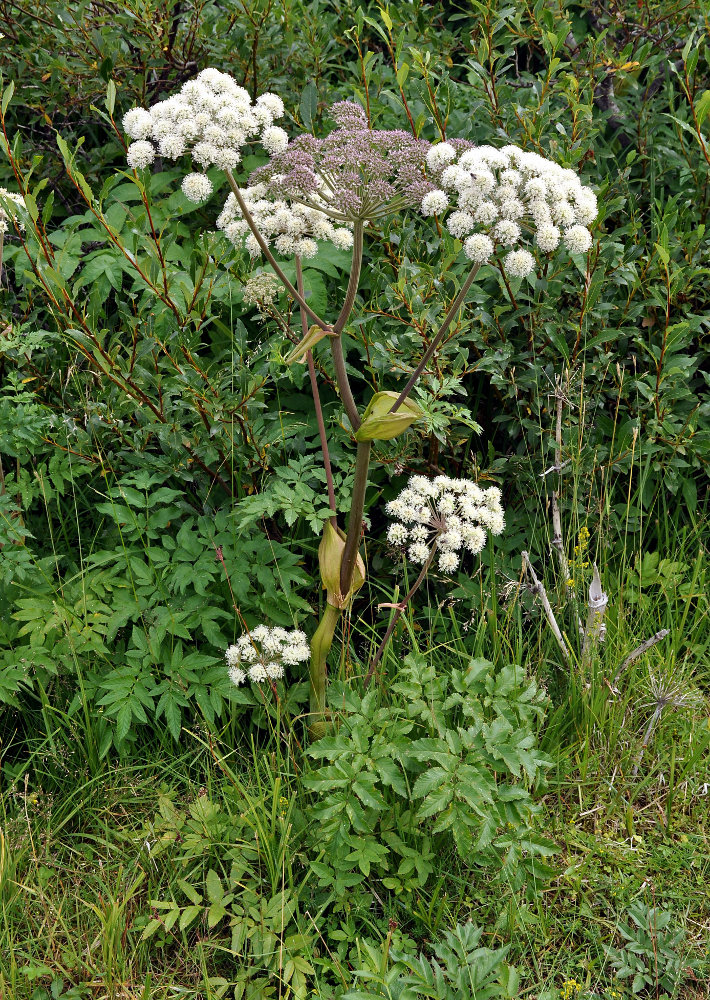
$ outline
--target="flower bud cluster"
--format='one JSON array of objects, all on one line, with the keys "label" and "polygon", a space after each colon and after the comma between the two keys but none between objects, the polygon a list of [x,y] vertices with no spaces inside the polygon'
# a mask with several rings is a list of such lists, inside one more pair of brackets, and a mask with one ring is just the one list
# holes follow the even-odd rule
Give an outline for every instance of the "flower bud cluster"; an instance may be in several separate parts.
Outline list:
[{"label": "flower bud cluster", "polygon": [[337,127],[322,139],[302,134],[273,155],[269,164],[255,171],[252,177],[255,183],[266,184],[271,197],[291,199],[324,213],[335,222],[371,222],[408,205],[418,205],[432,185],[424,176],[425,158],[430,143],[401,130],[379,130],[371,128],[363,108],[354,102],[344,101],[331,106],[330,115]]},{"label": "flower bud cluster", "polygon": [[480,553],[486,543],[486,531],[498,536],[504,529],[505,523],[500,490],[496,487],[483,489],[470,480],[439,476],[432,480],[420,475],[414,475],[401,495],[387,504],[386,511],[394,520],[387,532],[388,541],[395,546],[407,547],[408,558],[414,563],[423,564],[438,551],[438,567],[442,572],[451,573],[458,569],[462,551],[466,550],[474,554]]},{"label": "flower bud cluster", "polygon": [[588,228],[597,216],[598,209],[596,196],[590,188],[583,186],[577,174],[534,152],[526,152],[510,144],[498,150],[491,146],[475,146],[440,142],[429,149],[426,159],[428,177],[436,186],[423,197],[420,210],[425,216],[439,215],[452,208],[446,224],[451,235],[463,241],[465,254],[475,263],[484,264],[492,255],[496,246],[511,247],[504,261],[509,275],[523,277],[533,269],[535,261],[529,250],[521,246],[524,230],[534,234],[537,247],[546,254],[554,251],[562,241],[570,253],[582,254],[591,248],[592,238]]},{"label": "flower bud cluster", "polygon": [[238,687],[248,680],[254,683],[261,683],[282,678],[284,674],[284,666],[296,664],[310,659],[310,651],[306,634],[300,630],[288,631],[282,628],[259,625],[239,638],[236,644],[229,646],[225,655],[231,681]]},{"label": "flower bud cluster", "polygon": [[[277,95],[269,93],[261,94],[253,104],[249,95],[232,77],[213,68],[208,68],[184,84],[179,92],[147,109],[136,107],[127,112],[123,120],[124,130],[133,141],[128,148],[127,157],[128,165],[138,170],[149,166],[158,154],[173,160],[191,152],[192,160],[204,170],[211,166],[232,170],[240,160],[240,149],[259,135],[264,148],[271,153],[285,148],[288,142],[286,132],[272,123],[284,114],[283,102]],[[183,182],[183,191],[190,200],[201,201],[210,196],[212,190],[211,181],[203,174],[189,174]]]},{"label": "flower bud cluster", "polygon": [[[246,188],[242,193],[247,208],[262,238],[282,256],[297,255],[305,259],[314,257],[318,252],[317,240],[329,241],[340,249],[349,249],[353,243],[353,234],[347,224],[336,228],[327,216],[319,209],[281,199],[271,199],[266,184],[258,183]],[[261,255],[259,243],[246,222],[234,194],[230,194],[217,220],[217,227],[222,230],[230,241],[238,246],[244,244],[252,257]]]},{"label": "flower bud cluster", "polygon": [[[7,232],[9,227],[8,220],[15,217],[13,205],[25,209],[24,200],[21,195],[9,191],[3,187],[0,187],[0,234]],[[21,230],[24,230],[24,224],[18,220],[18,224]]]}]

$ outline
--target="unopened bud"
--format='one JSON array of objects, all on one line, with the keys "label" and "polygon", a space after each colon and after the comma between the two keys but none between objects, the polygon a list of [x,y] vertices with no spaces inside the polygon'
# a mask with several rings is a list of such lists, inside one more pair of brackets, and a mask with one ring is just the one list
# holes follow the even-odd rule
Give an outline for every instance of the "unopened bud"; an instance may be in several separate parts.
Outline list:
[{"label": "unopened bud", "polygon": [[380,391],[373,396],[364,413],[361,425],[355,434],[356,441],[361,442],[377,440],[388,440],[396,437],[408,429],[410,425],[422,416],[422,411],[412,400],[406,399],[395,413],[390,412],[398,397],[396,393],[389,391]]}]

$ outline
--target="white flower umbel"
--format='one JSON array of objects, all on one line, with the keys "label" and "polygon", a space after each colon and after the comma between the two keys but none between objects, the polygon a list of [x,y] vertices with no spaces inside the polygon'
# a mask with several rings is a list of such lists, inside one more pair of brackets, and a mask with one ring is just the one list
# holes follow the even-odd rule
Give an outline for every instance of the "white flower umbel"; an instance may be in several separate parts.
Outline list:
[{"label": "white flower umbel", "polygon": [[306,661],[310,658],[310,650],[307,637],[301,630],[288,631],[280,627],[271,627],[260,625],[239,637],[236,643],[228,647],[225,656],[230,678],[236,686],[240,686],[248,680],[254,683],[262,683],[268,680],[276,681],[284,676],[284,667]]},{"label": "white flower umbel", "polygon": [[425,195],[421,202],[421,213],[426,216],[442,215],[448,208],[453,209],[446,224],[451,235],[464,240],[464,253],[474,263],[483,264],[491,257],[484,239],[503,247],[513,247],[506,259],[506,269],[511,276],[523,277],[533,269],[535,262],[528,249],[534,243],[541,252],[550,253],[557,249],[561,240],[571,254],[585,253],[592,246],[592,237],[587,227],[594,222],[598,211],[596,195],[590,188],[583,186],[575,171],[566,169],[536,153],[524,151],[512,145],[497,149],[491,146],[472,146],[458,141],[456,149],[451,143],[440,143],[431,147],[426,156],[427,178],[436,188]]},{"label": "white flower umbel", "polygon": [[[210,67],[204,70],[195,78],[186,82],[178,93],[146,109],[138,107],[127,112],[123,119],[124,130],[133,141],[128,148],[127,159],[130,167],[141,169],[150,165],[157,154],[174,160],[190,152],[194,162],[204,169],[213,166],[223,169],[233,169],[241,159],[241,148],[260,137],[264,148],[270,153],[284,148],[289,139],[283,130],[272,124],[285,113],[283,103],[277,95],[265,93],[252,102],[249,93],[230,76]],[[207,190],[205,186],[199,189],[194,180],[184,192],[193,201],[199,200],[189,195]]]},{"label": "white flower umbel", "polygon": [[472,481],[441,476],[431,480],[423,476],[413,476],[402,493],[387,504],[386,511],[394,519],[386,534],[390,543],[399,547],[407,547],[407,555],[411,562],[423,564],[439,552],[438,567],[442,572],[451,573],[458,568],[463,550],[478,555],[485,545],[487,531],[495,535],[500,534],[505,526],[500,490],[493,486],[484,490]]},{"label": "white flower umbel", "polygon": [[195,203],[199,203],[208,199],[212,193],[213,188],[210,180],[205,174],[199,173],[190,173],[184,178],[181,186],[183,193],[188,200]]},{"label": "white flower umbel", "polygon": [[[242,190],[242,196],[256,226],[266,243],[270,245],[282,256],[298,255],[303,258],[313,258],[317,252],[317,240],[328,241],[340,249],[349,249],[353,243],[352,226],[336,227],[324,213],[314,208],[281,199],[271,199],[265,184],[258,183]],[[251,255],[257,258],[261,253],[260,247],[243,216],[234,194],[230,194],[217,221],[217,227],[224,232],[228,239],[237,246],[245,245]]]}]

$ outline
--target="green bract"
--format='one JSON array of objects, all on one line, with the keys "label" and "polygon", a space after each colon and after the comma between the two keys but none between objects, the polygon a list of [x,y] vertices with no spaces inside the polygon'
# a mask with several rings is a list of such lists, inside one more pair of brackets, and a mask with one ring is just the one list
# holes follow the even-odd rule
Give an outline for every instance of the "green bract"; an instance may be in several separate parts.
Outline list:
[{"label": "green bract", "polygon": [[342,559],[345,543],[345,533],[339,528],[334,527],[331,522],[327,521],[324,526],[323,534],[318,550],[320,574],[323,585],[327,593],[327,603],[335,607],[344,608],[357,591],[364,585],[366,573],[365,564],[358,553],[351,587],[347,595],[342,595],[340,591],[340,578]]},{"label": "green bract", "polygon": [[332,331],[325,329],[315,324],[310,327],[306,336],[302,338],[289,355],[285,359],[285,364],[290,365],[297,361],[300,363],[305,363],[307,352],[313,348],[318,343],[327,336],[332,336]]},{"label": "green bract", "polygon": [[382,391],[375,394],[370,401],[364,413],[361,425],[355,434],[355,439],[359,442],[364,442],[378,440],[389,440],[398,436],[406,430],[418,419],[422,416],[422,410],[410,399],[406,399],[395,413],[390,412],[399,395],[390,391]]}]

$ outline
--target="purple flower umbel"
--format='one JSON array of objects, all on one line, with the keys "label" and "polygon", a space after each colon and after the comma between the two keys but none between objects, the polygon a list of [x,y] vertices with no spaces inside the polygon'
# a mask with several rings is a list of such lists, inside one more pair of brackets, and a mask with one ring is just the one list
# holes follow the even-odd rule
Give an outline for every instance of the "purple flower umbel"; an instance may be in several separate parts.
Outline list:
[{"label": "purple flower umbel", "polygon": [[376,130],[370,128],[364,110],[355,102],[343,101],[334,104],[329,113],[338,126],[323,140],[307,135],[294,139],[283,152],[275,154],[267,165],[251,174],[250,184],[264,183],[273,197],[289,199],[317,209],[333,219],[341,222],[372,221],[409,205],[419,204],[433,186],[425,177],[426,154],[431,144],[401,130]]}]

